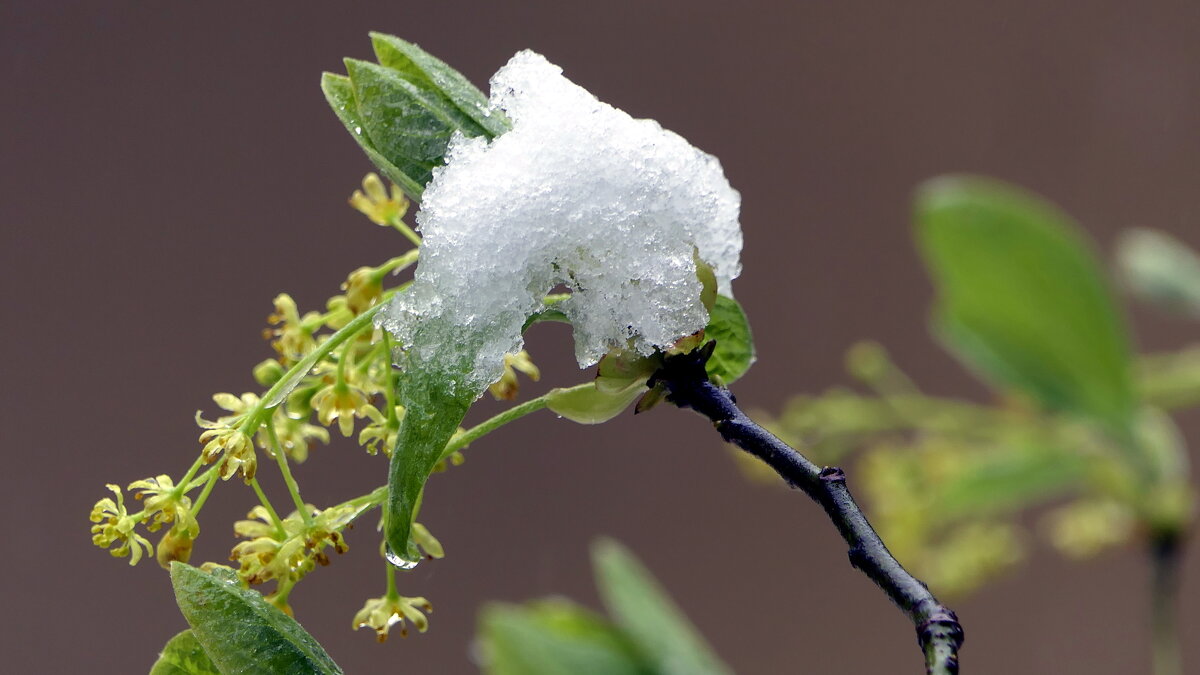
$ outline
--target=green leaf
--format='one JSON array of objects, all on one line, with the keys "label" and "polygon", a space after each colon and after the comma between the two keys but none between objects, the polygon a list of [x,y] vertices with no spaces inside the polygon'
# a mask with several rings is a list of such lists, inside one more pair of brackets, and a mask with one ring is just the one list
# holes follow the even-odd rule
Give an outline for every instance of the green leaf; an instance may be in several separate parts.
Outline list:
[{"label": "green leaf", "polygon": [[326,72],[322,74],[321,87],[330,106],[346,128],[371,161],[382,171],[387,178],[397,185],[414,201],[420,201],[425,184],[417,182],[392,163],[375,149],[366,135],[364,124],[359,114],[350,79],[344,76]]},{"label": "green leaf", "polygon": [[435,100],[393,71],[372,63],[345,58],[345,63],[352,87],[359,118],[363,124],[363,130],[375,149],[420,185],[424,186],[432,179],[432,167],[440,165],[456,125],[439,107]]},{"label": "green leaf", "polygon": [[612,540],[600,540],[593,547],[592,555],[600,593],[605,604],[616,623],[662,675],[698,675],[731,673],[730,669],[718,659],[697,631],[650,574],[624,547]]},{"label": "green leaf", "polygon": [[322,88],[329,103],[348,130],[372,161],[412,199],[419,201],[425,186],[431,180],[433,168],[441,164],[453,132],[457,130],[470,137],[479,136],[496,137],[511,126],[504,114],[488,111],[486,97],[461,74],[415,45],[391,36],[372,32],[372,40],[380,65],[353,59],[345,59],[349,78],[327,73],[322,77]]},{"label": "green leaf", "polygon": [[972,460],[970,466],[960,475],[934,491],[932,512],[947,519],[997,515],[1022,509],[1041,501],[1055,497],[1079,487],[1088,475],[1088,458],[1075,453],[1060,452],[1052,448],[1028,446],[1016,448],[1004,448]]},{"label": "green leaf", "polygon": [[223,675],[212,662],[195,636],[192,630],[188,629],[179,633],[166,643],[162,652],[150,671],[150,675]]},{"label": "green leaf", "polygon": [[508,131],[509,123],[502,113],[493,113],[488,110],[488,98],[459,72],[414,44],[390,35],[372,32],[370,36],[379,64],[396,71],[408,81],[428,92],[435,94],[443,103],[443,110],[454,119],[468,136],[486,135],[493,137]]},{"label": "green leaf", "polygon": [[316,641],[294,620],[270,604],[257,592],[241,588],[234,578],[224,580],[183,563],[173,562],[170,571],[177,602],[195,637],[223,675],[242,675],[286,673],[300,675],[314,674],[329,675],[343,673]]},{"label": "green leaf", "polygon": [[1131,291],[1143,299],[1165,309],[1200,318],[1200,256],[1181,242],[1165,233],[1145,228],[1134,228],[1123,234],[1118,245],[1118,259],[1125,279]]},{"label": "green leaf", "polygon": [[480,641],[484,672],[491,675],[651,675],[656,671],[642,663],[638,653],[624,636],[610,624],[593,613],[565,600],[549,600],[524,606],[492,605],[483,610],[480,621]]},{"label": "green leaf", "polygon": [[1130,349],[1124,327],[1104,275],[1086,239],[1067,215],[1037,196],[1001,182],[977,177],[949,176],[925,183],[917,193],[916,219],[919,244],[939,294],[934,323],[937,334],[961,360],[997,384],[1023,389],[1048,408],[1075,411],[1108,424],[1117,433],[1128,436],[1136,404],[1132,383]]},{"label": "green leaf", "polygon": [[547,393],[547,407],[555,413],[572,421],[582,424],[600,424],[617,416],[646,391],[646,378],[638,380],[621,380],[621,387],[598,388],[598,380],[587,384],[569,388],[556,388]]},{"label": "green leaf", "polygon": [[727,386],[741,377],[755,361],[754,347],[750,328],[744,312],[737,301],[726,296],[718,295],[710,312],[709,322],[704,331],[705,339],[716,340],[715,350],[705,366],[711,379],[718,384]]},{"label": "green leaf", "polygon": [[[479,393],[462,384],[464,372],[450,373],[414,359],[409,361],[403,371],[400,400],[406,410],[389,464],[388,505],[385,515],[385,538],[392,554],[411,564],[416,564],[421,558],[410,541],[411,528],[419,507],[425,485],[441,457],[443,450],[456,431]],[[465,364],[473,363],[473,352],[464,351],[459,354]],[[425,342],[421,340],[422,331],[418,328],[414,351]],[[442,345],[451,351],[463,345]]]}]

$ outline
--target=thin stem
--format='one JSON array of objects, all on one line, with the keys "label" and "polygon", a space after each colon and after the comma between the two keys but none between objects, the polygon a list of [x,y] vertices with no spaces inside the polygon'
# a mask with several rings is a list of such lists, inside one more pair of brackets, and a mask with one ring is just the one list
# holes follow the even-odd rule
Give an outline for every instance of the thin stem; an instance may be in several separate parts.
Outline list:
[{"label": "thin stem", "polygon": [[277,535],[281,539],[286,536],[286,531],[280,518],[262,489],[256,478],[253,478],[250,483],[260,502],[267,512],[277,531]]},{"label": "thin stem", "polygon": [[192,465],[181,479],[176,488],[177,496],[181,496],[185,492],[192,488],[186,487],[198,471],[203,463],[203,452],[196,459]]},{"label": "thin stem", "polygon": [[396,569],[394,565],[389,564],[385,565],[387,575],[387,588],[385,597],[391,600],[398,600],[400,596],[399,596],[396,584],[395,573]]},{"label": "thin stem", "polygon": [[[473,427],[450,441],[442,452],[440,459],[444,459],[494,430],[538,410],[547,407],[551,393],[548,393],[504,411]],[[388,485],[382,485],[371,492],[347,501],[342,505],[359,506],[368,504],[378,505],[387,497]],[[571,388],[570,390],[592,387],[592,383],[584,383]]]},{"label": "thin stem", "polygon": [[398,231],[407,238],[410,242],[419,247],[422,243],[421,237],[412,229],[399,219],[396,219],[391,223],[392,227]]},{"label": "thin stem", "polygon": [[931,675],[952,675],[959,672],[958,653],[965,634],[954,612],[939,602],[922,582],[908,573],[890,553],[848,491],[844,471],[834,467],[819,467],[748,418],[736,405],[730,392],[709,382],[705,368],[713,343],[706,347],[691,353],[668,357],[650,382],[665,384],[671,402],[682,408],[692,408],[710,419],[723,438],[767,463],[790,485],[802,491],[822,507],[848,545],[851,564],[877,584],[914,624],[926,664],[926,672]]},{"label": "thin stem", "polygon": [[198,514],[205,503],[217,481],[220,473],[215,469],[218,467],[214,467],[206,473],[207,478],[202,491],[193,506],[192,513],[194,518]]},{"label": "thin stem", "polygon": [[[440,459],[444,459],[483,436],[510,422],[547,407],[552,394],[548,393],[504,411],[473,427],[451,440],[441,454]],[[570,390],[586,388],[593,386],[590,382],[570,388]]]},{"label": "thin stem", "polygon": [[394,273],[404,269],[414,263],[418,259],[419,253],[419,249],[413,249],[402,255],[391,259],[376,268],[377,279],[381,279],[389,273]]},{"label": "thin stem", "polygon": [[279,405],[309,371],[322,359],[346,341],[371,325],[375,315],[385,306],[386,302],[380,302],[366,310],[337,331],[289,369],[278,381],[263,394],[258,405],[247,416],[247,420],[261,423],[263,413]]},{"label": "thin stem", "polygon": [[313,523],[309,510],[301,498],[298,485],[291,472],[283,447],[279,441],[273,424],[269,423],[266,426],[278,465],[294,504],[301,516],[306,527],[311,527]]},{"label": "thin stem", "polygon": [[1182,675],[1183,671],[1178,633],[1176,600],[1178,592],[1178,574],[1182,551],[1181,540],[1178,534],[1173,532],[1156,533],[1151,542],[1152,581],[1151,586],[1152,614],[1152,659],[1154,675]]}]

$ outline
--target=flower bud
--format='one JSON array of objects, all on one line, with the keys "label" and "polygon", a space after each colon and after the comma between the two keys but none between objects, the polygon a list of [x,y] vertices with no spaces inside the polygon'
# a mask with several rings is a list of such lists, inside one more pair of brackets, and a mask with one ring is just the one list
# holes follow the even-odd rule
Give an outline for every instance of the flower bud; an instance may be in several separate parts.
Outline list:
[{"label": "flower bud", "polygon": [[281,364],[275,359],[267,359],[255,366],[253,370],[253,376],[256,382],[262,386],[268,388],[276,383],[284,374],[284,370]]},{"label": "flower bud", "polygon": [[169,569],[171,562],[176,561],[187,563],[191,556],[195,534],[191,529],[181,529],[173,526],[162,538],[156,548],[156,558],[159,564],[165,569]]}]

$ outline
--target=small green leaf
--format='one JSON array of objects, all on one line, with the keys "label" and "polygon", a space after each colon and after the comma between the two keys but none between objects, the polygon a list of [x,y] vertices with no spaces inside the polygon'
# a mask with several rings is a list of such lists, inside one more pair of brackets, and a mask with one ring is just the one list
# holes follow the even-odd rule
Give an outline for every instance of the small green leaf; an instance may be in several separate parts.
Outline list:
[{"label": "small green leaf", "polygon": [[1131,380],[1131,355],[1123,321],[1115,305],[1104,274],[1089,245],[1070,218],[1045,200],[1012,186],[984,178],[953,176],[931,180],[919,189],[916,202],[917,238],[938,291],[934,329],[961,360],[998,384],[1021,388],[1049,408],[1070,410],[1093,417],[1127,438],[1137,404]]},{"label": "small green leaf", "polygon": [[387,178],[397,185],[414,201],[419,201],[423,193],[424,184],[417,182],[392,163],[375,149],[366,135],[364,124],[359,114],[350,78],[327,72],[322,75],[321,86],[327,101],[339,119],[371,161],[382,171]]},{"label": "small green leaf", "polygon": [[564,600],[548,600],[524,606],[492,605],[484,609],[480,618],[480,642],[484,673],[492,675],[652,675],[655,671],[642,663],[637,652],[626,638],[606,621],[593,613]]},{"label": "small green leaf", "polygon": [[719,294],[710,312],[709,322],[704,331],[705,340],[716,340],[715,350],[705,366],[710,378],[718,384],[727,386],[742,376],[755,361],[754,347],[750,328],[744,312],[736,300]]},{"label": "small green leaf", "polygon": [[556,388],[547,393],[547,407],[555,413],[572,421],[582,424],[600,424],[617,416],[646,391],[645,379],[640,380],[622,380],[625,384],[620,388],[598,389],[596,381],[570,388]]},{"label": "small green leaf", "polygon": [[498,136],[508,130],[509,124],[503,114],[488,111],[488,98],[459,72],[414,44],[394,36],[374,32],[370,34],[378,63],[397,72],[404,78],[426,91],[436,94],[444,103],[444,108],[468,136],[487,135],[491,137]]},{"label": "small green leaf", "polygon": [[179,633],[166,643],[162,652],[150,671],[150,675],[223,675],[212,662],[195,636],[192,630],[188,629]]},{"label": "small green leaf", "polygon": [[315,640],[294,620],[270,604],[257,592],[242,588],[232,580],[226,581],[183,563],[173,562],[170,571],[177,602],[195,637],[223,675],[242,675],[286,673],[300,675],[317,674],[326,675],[341,674],[341,670]]},{"label": "small green leaf", "polygon": [[564,312],[553,307],[548,307],[533,314],[526,319],[522,327],[522,332],[526,331],[534,324],[545,322],[554,322],[570,324],[571,322]]},{"label": "small green leaf", "polygon": [[719,660],[698,632],[645,568],[624,547],[612,540],[600,540],[593,547],[592,555],[600,593],[605,604],[616,623],[641,652],[655,667],[655,672],[665,675],[697,675],[730,673],[731,669]]},{"label": "small green leaf", "polygon": [[1168,310],[1200,318],[1200,256],[1181,242],[1165,233],[1145,228],[1134,228],[1123,234],[1118,245],[1118,260],[1127,284],[1133,293],[1145,300]]},{"label": "small green leaf", "polygon": [[363,129],[375,149],[423,187],[432,179],[432,167],[440,165],[456,125],[427,94],[392,71],[376,64],[352,59],[344,59],[352,86],[359,118],[363,124]]}]

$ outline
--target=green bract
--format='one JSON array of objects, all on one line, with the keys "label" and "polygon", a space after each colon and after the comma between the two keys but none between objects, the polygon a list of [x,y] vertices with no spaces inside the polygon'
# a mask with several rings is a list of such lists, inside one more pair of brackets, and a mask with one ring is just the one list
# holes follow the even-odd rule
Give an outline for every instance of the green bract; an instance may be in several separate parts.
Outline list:
[{"label": "green bract", "polygon": [[432,175],[433,167],[440,165],[452,134],[457,130],[470,137],[483,136],[491,138],[508,129],[508,120],[501,114],[487,109],[487,97],[459,73],[416,45],[389,35],[372,32],[371,37],[378,64],[352,59],[345,60],[348,77],[326,72],[322,77],[322,89],[331,107],[374,164],[412,199],[419,200]]}]

